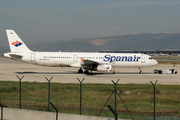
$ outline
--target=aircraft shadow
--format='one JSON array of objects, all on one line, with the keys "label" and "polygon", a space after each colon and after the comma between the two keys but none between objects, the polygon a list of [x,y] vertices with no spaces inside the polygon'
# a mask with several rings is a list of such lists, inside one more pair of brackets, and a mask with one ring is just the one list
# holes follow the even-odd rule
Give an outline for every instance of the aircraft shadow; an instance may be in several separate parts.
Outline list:
[{"label": "aircraft shadow", "polygon": [[[27,71],[29,72],[16,72],[14,73],[21,74],[73,74],[78,75],[76,74],[84,75],[84,73],[80,73],[72,71],[64,72],[33,72]],[[108,74],[106,73],[90,73],[88,74],[86,75],[95,75]]]},{"label": "aircraft shadow", "polygon": [[21,74],[79,74],[76,72],[16,72],[14,73]]},{"label": "aircraft shadow", "polygon": [[[116,72],[116,74],[139,74],[139,72]],[[143,72],[142,76],[144,74],[155,74],[152,72]]]},{"label": "aircraft shadow", "polygon": [[[127,74],[127,75],[131,74],[135,74],[139,75],[139,73],[137,72],[116,72],[115,74],[121,75],[119,74],[123,75],[121,74]],[[86,75],[107,75],[105,74],[109,75],[111,74],[114,75],[112,73],[90,73]],[[155,73],[149,72],[145,72],[141,75],[146,74],[153,74]]]},{"label": "aircraft shadow", "polygon": [[[14,73],[21,74],[77,74],[75,75],[80,74],[84,75],[84,73],[78,73],[73,71],[61,72],[37,72],[28,71],[24,72],[16,72]],[[89,75],[87,76],[96,75],[112,75],[112,73],[105,72],[103,73],[97,72],[93,72],[86,75]],[[140,74],[137,72],[117,72],[114,74]],[[155,73],[149,72],[145,72],[141,75],[146,74],[153,74]]]}]

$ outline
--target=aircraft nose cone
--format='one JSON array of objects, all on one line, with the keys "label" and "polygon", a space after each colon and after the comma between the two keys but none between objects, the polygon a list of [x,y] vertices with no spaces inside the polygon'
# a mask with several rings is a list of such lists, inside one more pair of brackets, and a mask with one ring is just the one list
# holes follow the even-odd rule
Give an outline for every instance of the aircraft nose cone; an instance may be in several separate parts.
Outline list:
[{"label": "aircraft nose cone", "polygon": [[155,65],[159,64],[158,63],[155,59],[153,63],[155,64],[153,65]]}]

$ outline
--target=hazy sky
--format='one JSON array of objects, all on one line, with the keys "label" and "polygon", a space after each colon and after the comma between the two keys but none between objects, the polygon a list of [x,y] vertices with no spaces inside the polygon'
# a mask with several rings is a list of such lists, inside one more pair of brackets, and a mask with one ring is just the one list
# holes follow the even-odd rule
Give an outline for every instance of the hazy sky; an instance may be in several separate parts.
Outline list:
[{"label": "hazy sky", "polygon": [[75,38],[86,38],[101,37],[122,35],[132,33],[166,32],[167,33],[180,33],[180,0],[0,0],[0,46],[8,47],[8,44],[5,29],[14,29],[19,36],[23,39],[27,45],[32,45],[44,41],[53,41],[70,39]]}]

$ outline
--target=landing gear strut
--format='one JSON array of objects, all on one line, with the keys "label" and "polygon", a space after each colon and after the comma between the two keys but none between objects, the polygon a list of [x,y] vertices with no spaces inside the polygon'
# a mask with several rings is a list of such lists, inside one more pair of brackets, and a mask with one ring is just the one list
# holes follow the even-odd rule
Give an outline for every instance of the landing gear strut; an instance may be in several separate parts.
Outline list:
[{"label": "landing gear strut", "polygon": [[78,73],[83,73],[83,71],[81,67],[78,71]]},{"label": "landing gear strut", "polygon": [[143,73],[140,67],[139,68],[140,71],[139,74],[143,74]]}]

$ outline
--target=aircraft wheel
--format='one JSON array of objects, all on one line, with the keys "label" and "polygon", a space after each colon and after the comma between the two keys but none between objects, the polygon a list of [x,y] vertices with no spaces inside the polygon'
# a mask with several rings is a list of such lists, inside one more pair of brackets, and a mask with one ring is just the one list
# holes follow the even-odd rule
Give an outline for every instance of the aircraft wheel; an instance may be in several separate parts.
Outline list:
[{"label": "aircraft wheel", "polygon": [[158,73],[161,74],[162,74],[162,70],[159,70]]},{"label": "aircraft wheel", "polygon": [[80,68],[78,71],[78,73],[83,73],[83,70]]},{"label": "aircraft wheel", "polygon": [[156,69],[153,71],[156,75],[158,72],[158,70]]},{"label": "aircraft wheel", "polygon": [[143,74],[142,70],[140,73],[139,71],[139,74]]},{"label": "aircraft wheel", "polygon": [[86,70],[85,69],[84,74],[89,74],[89,72],[90,71]]}]

